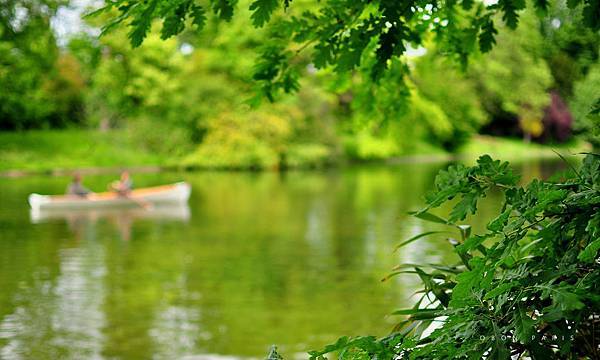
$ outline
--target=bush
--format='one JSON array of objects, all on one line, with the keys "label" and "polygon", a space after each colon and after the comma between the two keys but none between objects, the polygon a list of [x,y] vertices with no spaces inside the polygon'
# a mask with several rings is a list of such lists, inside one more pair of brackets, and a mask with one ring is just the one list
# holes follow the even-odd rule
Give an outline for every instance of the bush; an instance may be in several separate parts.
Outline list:
[{"label": "bush", "polygon": [[291,144],[285,156],[285,165],[292,168],[313,167],[321,167],[333,162],[333,157],[330,149],[325,145],[313,143],[309,143],[305,144]]},{"label": "bush", "polygon": [[[432,49],[424,56],[417,59],[414,73],[416,86],[422,98],[428,102],[430,107],[436,106],[437,110],[433,114],[441,113],[438,117],[445,118],[437,127],[443,127],[434,134],[438,137],[432,140],[450,150],[454,150],[467,142],[472,134],[476,134],[480,128],[489,121],[480,102],[480,95],[476,87],[476,82],[466,77],[464,73],[456,69],[456,65],[442,60],[440,52]],[[436,120],[432,116],[429,120],[429,127],[436,127]]]},{"label": "bush", "polygon": [[[327,353],[338,352],[341,359],[482,359],[530,358],[535,359],[567,359],[598,358],[597,340],[600,336],[600,201],[600,154],[588,154],[581,167],[548,181],[535,180],[525,187],[517,186],[518,179],[507,163],[493,160],[488,156],[482,156],[474,167],[455,165],[439,173],[435,181],[435,190],[427,196],[427,207],[413,215],[421,219],[449,226],[457,234],[456,239],[449,239],[460,260],[459,264],[399,265],[391,276],[407,273],[418,274],[423,284],[419,299],[412,309],[399,310],[394,314],[408,317],[397,325],[392,334],[382,339],[369,336],[352,338],[344,337],[321,350],[310,352],[311,359],[323,359]],[[498,216],[488,223],[486,232],[472,235],[470,226],[458,223],[471,214],[476,214],[478,201],[491,190],[503,192],[505,200]],[[446,203],[453,199],[453,206],[447,220],[429,211]],[[401,246],[436,233],[428,232],[406,240]]]},{"label": "bush", "polygon": [[351,136],[346,136],[343,143],[346,155],[351,159],[356,160],[381,160],[400,155],[401,152],[395,140],[388,136],[380,138],[363,131]]},{"label": "bush", "polygon": [[256,169],[278,167],[285,150],[284,145],[291,131],[288,122],[282,118],[275,115],[256,112],[251,112],[246,114],[233,114],[227,113],[223,114],[212,122],[202,143],[197,150],[185,159],[185,165],[195,167],[245,169],[249,168]]}]

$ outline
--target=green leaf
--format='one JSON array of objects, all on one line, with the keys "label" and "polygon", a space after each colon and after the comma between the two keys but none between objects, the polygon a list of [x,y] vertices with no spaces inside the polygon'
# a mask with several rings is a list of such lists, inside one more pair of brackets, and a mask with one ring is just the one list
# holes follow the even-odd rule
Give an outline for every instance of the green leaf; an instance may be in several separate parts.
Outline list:
[{"label": "green leaf", "polygon": [[469,213],[474,214],[477,208],[477,202],[480,195],[477,191],[472,191],[463,195],[461,200],[455,205],[450,214],[449,222],[455,222],[459,220],[464,220]]},{"label": "green leaf", "polygon": [[548,8],[549,2],[548,0],[535,0],[534,3],[535,8],[542,12],[542,14],[545,14]]},{"label": "green leaf", "polygon": [[225,21],[229,21],[233,18],[234,7],[238,0],[211,0],[213,12],[219,16],[219,18]]},{"label": "green leaf", "polygon": [[192,23],[196,26],[198,31],[202,30],[204,28],[206,21],[206,16],[205,11],[203,7],[198,5],[194,5],[192,8],[192,12],[191,15],[193,19]]},{"label": "green leaf", "polygon": [[584,308],[586,306],[580,300],[579,296],[577,294],[570,292],[566,291],[562,290],[557,291],[553,298],[553,302],[559,305],[562,309],[566,311],[571,310],[575,310]]},{"label": "green leaf", "polygon": [[450,266],[430,263],[424,264],[403,263],[396,266],[395,266],[393,270],[396,270],[408,268],[422,267],[426,267],[441,271],[442,272],[452,273],[457,274],[463,272],[458,267],[454,266]]},{"label": "green leaf", "polygon": [[449,232],[441,231],[428,231],[430,232],[425,232],[417,235],[407,240],[406,240],[395,247],[394,251],[396,251],[400,248],[419,239],[433,234],[447,233]]},{"label": "green leaf", "polygon": [[444,312],[439,309],[400,309],[402,310],[397,310],[393,312],[392,311],[392,315],[408,315],[415,316],[413,315],[423,316],[418,319],[423,319],[439,317]]},{"label": "green leaf", "polygon": [[579,254],[578,257],[579,260],[584,262],[591,263],[594,261],[600,248],[600,239],[596,239],[588,244]]},{"label": "green leaf", "polygon": [[517,340],[524,344],[526,344],[532,341],[532,336],[536,335],[535,322],[532,318],[528,316],[523,308],[519,307],[515,314],[515,321],[514,325],[515,329],[515,336]]},{"label": "green leaf", "polygon": [[497,217],[493,220],[487,225],[488,230],[495,232],[498,232],[502,230],[507,223],[510,215],[512,211],[512,209],[509,205],[509,207]]},{"label": "green leaf", "polygon": [[269,21],[273,13],[279,6],[279,0],[255,0],[250,6],[249,10],[253,11],[251,18],[254,26],[261,27]]},{"label": "green leaf", "polygon": [[509,291],[513,288],[519,285],[519,283],[515,281],[507,283],[503,283],[499,285],[490,291],[485,294],[484,299],[491,299],[496,297]]},{"label": "green leaf", "polygon": [[410,212],[408,213],[420,219],[431,222],[443,224],[448,224],[448,220],[446,220],[436,215],[430,213],[426,211],[423,211],[419,212]]},{"label": "green leaf", "polygon": [[462,0],[461,5],[464,10],[470,10],[472,8],[474,1],[475,0]]},{"label": "green leaf", "polygon": [[490,359],[507,360],[510,358],[510,352],[506,346],[506,342],[502,340],[502,334],[500,330],[496,324],[492,322],[493,328],[494,342],[493,342],[489,357]]},{"label": "green leaf", "polygon": [[[592,106],[592,110],[590,111],[589,115],[600,115],[600,98],[597,98],[595,102]],[[598,156],[598,154],[593,154],[596,156]]]},{"label": "green leaf", "polygon": [[467,253],[479,247],[485,240],[489,238],[489,236],[487,235],[476,235],[468,238],[467,239],[464,243],[459,245],[456,247],[458,252],[463,253]]},{"label": "green leaf", "polygon": [[596,31],[600,29],[600,0],[586,0],[585,2],[586,4],[583,11],[583,16],[585,24],[590,28]]},{"label": "green leaf", "polygon": [[84,13],[82,17],[83,19],[92,18],[101,14],[109,12],[113,7],[111,3],[94,10]]},{"label": "green leaf", "polygon": [[485,53],[490,51],[496,43],[495,37],[498,33],[497,29],[495,28],[493,20],[492,21],[489,17],[482,26],[481,31],[479,35],[479,45],[481,52]]},{"label": "green leaf", "polygon": [[154,13],[156,9],[157,4],[157,0],[151,0],[144,9],[137,10],[137,14],[132,21],[130,25],[132,29],[128,35],[130,40],[133,47],[139,47],[142,43],[150,29]]},{"label": "green leaf", "polygon": [[517,27],[519,19],[518,11],[525,8],[525,0],[499,0],[498,4],[503,11],[503,19],[506,24],[509,28],[514,29]]},{"label": "green leaf", "polygon": [[543,291],[541,298],[543,299],[550,298],[552,299],[552,303],[554,308],[559,309],[563,311],[568,311],[581,309],[585,307],[585,304],[582,303],[579,296],[573,292],[574,288],[571,286],[562,282],[559,286],[543,285],[539,286]]},{"label": "green leaf", "polygon": [[450,296],[446,292],[439,284],[434,281],[431,275],[426,273],[419,268],[415,268],[416,271],[428,290],[432,292],[433,294],[440,302],[443,306],[447,306],[450,300]]},{"label": "green leaf", "polygon": [[188,1],[183,3],[172,7],[166,12],[164,16],[163,25],[161,31],[161,39],[165,40],[170,37],[176,35],[180,33],[184,30],[185,26],[184,22],[188,7],[190,3]]},{"label": "green leaf", "polygon": [[456,279],[457,283],[452,292],[452,297],[450,303],[450,307],[459,307],[466,306],[474,302],[472,290],[477,287],[483,276],[483,260],[478,258],[474,258],[471,260],[473,269],[457,275]]}]

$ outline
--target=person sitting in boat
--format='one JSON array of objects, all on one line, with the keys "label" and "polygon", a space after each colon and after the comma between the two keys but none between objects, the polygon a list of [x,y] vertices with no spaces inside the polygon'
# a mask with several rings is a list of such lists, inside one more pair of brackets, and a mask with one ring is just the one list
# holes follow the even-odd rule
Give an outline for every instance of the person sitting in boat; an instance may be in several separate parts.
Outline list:
[{"label": "person sitting in boat", "polygon": [[79,173],[75,173],[73,176],[72,182],[69,184],[66,191],[68,195],[72,195],[80,197],[87,197],[91,192],[91,191],[82,185],[82,177]]},{"label": "person sitting in boat", "polygon": [[113,191],[117,192],[119,195],[124,196],[128,196],[133,188],[133,182],[130,177],[128,172],[124,170],[121,174],[120,180],[113,182],[110,187]]}]

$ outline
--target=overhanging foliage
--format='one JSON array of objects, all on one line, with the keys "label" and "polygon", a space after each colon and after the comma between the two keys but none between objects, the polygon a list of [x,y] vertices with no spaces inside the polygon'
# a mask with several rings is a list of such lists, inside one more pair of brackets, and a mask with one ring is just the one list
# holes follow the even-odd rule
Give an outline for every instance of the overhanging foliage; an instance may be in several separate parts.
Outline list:
[{"label": "overhanging foliage", "polygon": [[[375,58],[370,65],[370,75],[376,80],[388,69],[391,60],[406,54],[408,45],[415,47],[421,46],[428,38],[433,37],[442,51],[466,63],[469,54],[479,49],[484,52],[488,51],[495,45],[499,17],[511,29],[517,28],[519,21],[519,12],[527,7],[527,0],[502,0],[488,3],[470,0],[453,0],[449,1],[415,0],[402,1],[388,0],[363,1],[349,0],[334,0],[307,2],[284,0],[254,0],[250,5],[252,23],[256,27],[269,26],[272,36],[263,47],[261,59],[257,67],[255,79],[262,83],[263,92],[270,98],[274,92],[281,90],[288,92],[298,89],[298,68],[290,65],[299,52],[306,48],[310,49],[310,60],[318,68],[332,67],[340,73],[357,69],[366,56]],[[206,23],[207,14],[211,13],[220,20],[229,21],[233,16],[238,0],[214,0],[203,2],[192,0],[112,0],[98,12],[117,10],[117,15],[104,28],[105,33],[118,24],[125,23],[129,26],[129,37],[133,46],[139,46],[150,30],[153,20],[162,20],[162,37],[166,39],[182,32],[189,23],[200,31]],[[582,6],[586,25],[595,30],[600,29],[600,0],[569,0],[568,5],[572,8]],[[533,0],[532,4],[538,11],[545,12],[548,6],[548,0]],[[284,16],[274,16],[283,12],[289,12]]]},{"label": "overhanging foliage", "polygon": [[[527,357],[534,359],[562,359],[599,358],[598,340],[600,336],[600,264],[598,253],[600,249],[600,154],[587,154],[581,167],[550,181],[535,180],[523,188],[517,185],[518,178],[507,164],[483,155],[474,167],[452,166],[437,175],[435,189],[427,198],[427,207],[414,214],[423,220],[446,224],[456,230],[457,239],[450,239],[461,262],[457,264],[399,265],[392,276],[408,272],[419,275],[424,286],[418,293],[420,298],[412,309],[398,310],[396,315],[408,315],[407,319],[399,323],[391,335],[383,339],[372,337],[343,338],[319,351],[310,352],[312,359],[323,359],[326,354],[336,351],[342,359],[381,359],[503,359]],[[488,223],[486,233],[472,235],[470,226],[456,223],[477,212],[477,202],[493,189],[503,192],[505,200],[498,216]],[[428,212],[451,200],[456,200],[447,220]],[[437,323],[437,328],[428,334],[426,330]]]}]

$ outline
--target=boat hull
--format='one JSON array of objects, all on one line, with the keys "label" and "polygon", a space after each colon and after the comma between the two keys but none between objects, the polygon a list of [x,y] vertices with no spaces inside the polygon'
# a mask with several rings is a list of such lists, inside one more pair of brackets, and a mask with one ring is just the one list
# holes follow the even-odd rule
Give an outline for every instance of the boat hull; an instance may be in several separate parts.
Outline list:
[{"label": "boat hull", "polygon": [[36,211],[58,209],[56,210],[77,209],[118,208],[139,207],[148,203],[153,205],[164,204],[181,204],[187,202],[191,193],[191,189],[190,185],[184,182],[152,188],[146,188],[132,191],[128,196],[121,196],[115,193],[96,193],[84,198],[75,196],[52,196],[36,194],[31,194],[28,199],[32,210],[38,210]]},{"label": "boat hull", "polygon": [[178,203],[174,204],[158,204],[149,208],[133,207],[105,207],[70,209],[31,209],[30,214],[30,221],[35,224],[49,222],[57,220],[62,220],[84,222],[94,222],[100,219],[145,219],[175,221],[187,222],[191,217],[190,207],[185,203]]}]

